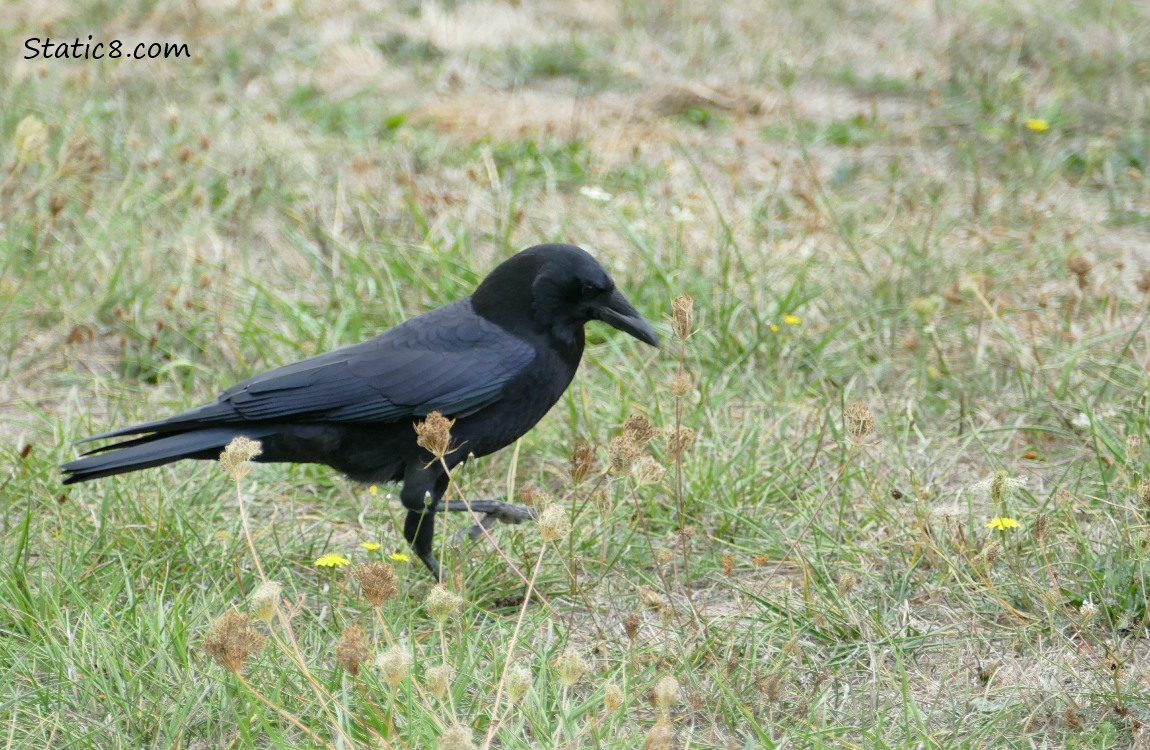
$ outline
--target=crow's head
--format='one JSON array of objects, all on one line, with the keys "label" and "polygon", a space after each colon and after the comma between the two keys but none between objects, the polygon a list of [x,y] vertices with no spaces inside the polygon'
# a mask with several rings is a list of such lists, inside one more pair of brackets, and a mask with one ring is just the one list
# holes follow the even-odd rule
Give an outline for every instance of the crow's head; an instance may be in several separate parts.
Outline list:
[{"label": "crow's head", "polygon": [[581,347],[583,325],[592,320],[602,321],[650,345],[659,347],[658,338],[650,324],[618,290],[606,270],[587,252],[575,246],[563,244],[549,244],[535,246],[519,252],[494,269],[471,296],[476,311],[512,331],[529,329],[550,333],[564,340],[578,341]]}]

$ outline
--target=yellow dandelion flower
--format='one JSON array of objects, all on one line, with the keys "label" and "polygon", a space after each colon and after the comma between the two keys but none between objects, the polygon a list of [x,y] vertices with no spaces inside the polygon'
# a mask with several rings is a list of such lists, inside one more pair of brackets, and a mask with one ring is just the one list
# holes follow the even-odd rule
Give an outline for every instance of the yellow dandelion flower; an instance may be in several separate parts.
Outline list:
[{"label": "yellow dandelion flower", "polygon": [[314,560],[314,565],[321,567],[342,567],[350,564],[350,560],[343,556],[337,553],[328,553]]},{"label": "yellow dandelion flower", "polygon": [[1050,129],[1050,125],[1047,120],[1039,118],[1032,118],[1024,121],[1024,126],[1028,129],[1034,132],[1044,132]]},{"label": "yellow dandelion flower", "polygon": [[1020,525],[1018,521],[1009,517],[996,517],[989,520],[986,524],[986,528],[996,529],[1004,531],[1011,528],[1018,528]]},{"label": "yellow dandelion flower", "polygon": [[780,328],[777,324],[770,324],[770,330],[775,333],[779,332]]},{"label": "yellow dandelion flower", "polygon": [[381,548],[381,544],[373,542],[363,542],[359,545],[363,548],[368,551],[375,551]]},{"label": "yellow dandelion flower", "polygon": [[786,314],[783,318],[783,322],[788,325],[791,326],[797,325],[801,323],[801,319],[799,317],[792,314]]},{"label": "yellow dandelion flower", "polygon": [[403,562],[405,563],[410,561],[410,557],[406,554],[401,552],[396,552],[389,555],[390,559],[397,562]]},{"label": "yellow dandelion flower", "polygon": [[374,484],[371,484],[368,489],[370,494],[374,496],[378,495],[378,486]]}]

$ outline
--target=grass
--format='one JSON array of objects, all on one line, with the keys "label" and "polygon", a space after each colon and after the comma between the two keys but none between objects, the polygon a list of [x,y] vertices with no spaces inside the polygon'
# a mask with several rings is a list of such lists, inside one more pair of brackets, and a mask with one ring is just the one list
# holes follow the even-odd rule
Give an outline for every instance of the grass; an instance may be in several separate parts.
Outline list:
[{"label": "grass", "polygon": [[[1140,747],[1146,742],[1149,525],[1147,362],[1147,11],[1136,2],[868,4],[584,4],[573,10],[480,2],[366,11],[351,3],[204,4],[193,16],[177,5],[88,3],[71,10],[20,0],[0,40],[0,396],[0,747],[12,747],[876,747]],[[581,373],[559,404],[521,443],[456,472],[457,500],[524,494],[557,502],[572,528],[497,527],[489,540],[455,542],[462,517],[440,534],[459,610],[432,617],[428,576],[402,559],[401,510],[387,487],[359,487],[321,467],[258,466],[237,482],[218,466],[183,464],[64,489],[57,470],[80,437],[196,405],[253,372],[361,339],[469,291],[498,260],[527,245],[556,239],[588,246],[665,338],[658,354],[594,325]],[[195,59],[107,62],[22,59],[24,38],[48,35],[188,42]],[[268,640],[234,675],[203,648],[215,621],[233,609],[247,614],[265,577],[283,587],[277,616],[213,635]],[[398,595],[374,607],[351,571],[369,562],[396,568]],[[689,336],[676,335],[672,300],[694,299]],[[595,460],[573,476],[571,454],[584,441]],[[679,458],[667,436],[681,426],[695,435]],[[647,418],[657,437],[637,442],[632,414]],[[345,568],[313,565],[331,552],[351,561]]]}]

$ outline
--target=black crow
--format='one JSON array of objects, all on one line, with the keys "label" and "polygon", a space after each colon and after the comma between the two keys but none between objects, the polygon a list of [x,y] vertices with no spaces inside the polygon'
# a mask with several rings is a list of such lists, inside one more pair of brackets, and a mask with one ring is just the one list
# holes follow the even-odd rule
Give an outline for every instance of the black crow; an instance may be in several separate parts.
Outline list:
[{"label": "black crow", "polygon": [[[215,402],[170,417],[98,435],[87,440],[143,435],[102,447],[62,466],[67,484],[158,466],[182,459],[216,459],[231,440],[242,435],[263,444],[257,462],[324,463],[363,483],[402,482],[401,501],[408,511],[403,533],[417,555],[438,579],[441,571],[433,550],[434,517],[449,481],[443,466],[417,444],[414,426],[434,411],[456,420],[451,430],[452,451],[445,456],[446,469],[509,445],[532,428],[558,400],[575,375],[585,344],[584,323],[600,320],[654,347],[659,344],[653,328],[616,288],[609,274],[585,251],[572,245],[554,244],[527,248],[496,267],[470,296],[417,316],[363,343],[316,356],[257,375],[224,391]],[[477,511],[498,511],[505,503],[472,503]]]}]

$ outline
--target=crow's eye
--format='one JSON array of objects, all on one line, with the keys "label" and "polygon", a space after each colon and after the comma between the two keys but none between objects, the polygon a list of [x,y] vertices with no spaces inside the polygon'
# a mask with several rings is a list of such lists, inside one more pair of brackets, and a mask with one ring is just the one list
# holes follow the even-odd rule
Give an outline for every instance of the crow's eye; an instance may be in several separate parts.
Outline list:
[{"label": "crow's eye", "polygon": [[597,296],[600,292],[599,288],[589,282],[584,282],[581,292],[583,300],[589,300]]}]

